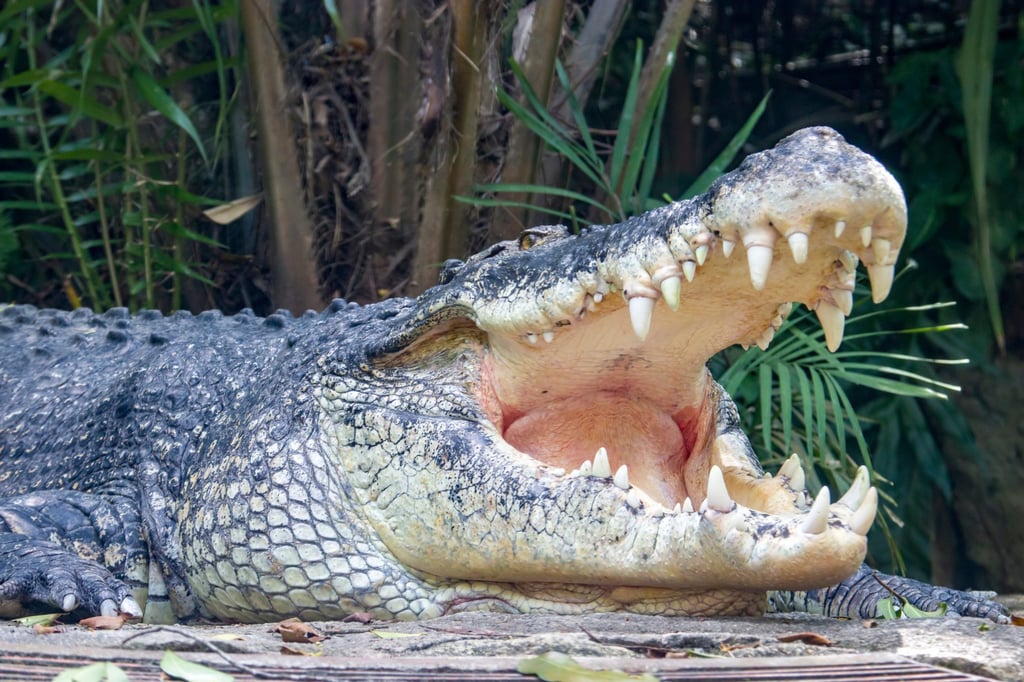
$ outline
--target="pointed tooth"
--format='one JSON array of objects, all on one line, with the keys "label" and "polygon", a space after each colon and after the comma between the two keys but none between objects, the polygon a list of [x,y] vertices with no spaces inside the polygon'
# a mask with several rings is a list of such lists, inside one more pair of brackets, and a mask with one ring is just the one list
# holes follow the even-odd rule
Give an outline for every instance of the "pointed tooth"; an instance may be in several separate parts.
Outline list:
[{"label": "pointed tooth", "polygon": [[733,252],[736,244],[733,240],[723,239],[722,242],[722,251],[725,258],[729,258]]},{"label": "pointed tooth", "polygon": [[870,487],[863,503],[850,518],[849,523],[850,528],[858,534],[866,536],[872,525],[876,515],[878,499],[877,489],[874,487]]},{"label": "pointed tooth", "polygon": [[762,351],[766,351],[770,345],[774,337],[775,331],[770,325],[760,336],[757,341],[757,345]]},{"label": "pointed tooth", "polygon": [[706,244],[700,244],[694,251],[695,257],[698,265],[703,265],[707,257],[709,249]]},{"label": "pointed tooth", "polygon": [[806,490],[806,479],[804,470],[797,459],[797,466],[790,479],[790,487],[796,492],[800,492]]},{"label": "pointed tooth", "polygon": [[831,292],[833,300],[836,306],[843,314],[848,316],[852,312],[853,300],[853,292],[845,289],[832,289]]},{"label": "pointed tooth", "polygon": [[592,476],[592,465],[591,461],[587,460],[582,462],[579,470],[581,476]]},{"label": "pointed tooth", "polygon": [[841,344],[843,338],[845,323],[845,318],[841,310],[834,305],[826,301],[820,300],[815,311],[824,332],[826,344],[829,351],[834,352],[838,349]]},{"label": "pointed tooth", "polygon": [[824,532],[827,528],[827,524],[829,516],[830,494],[828,486],[822,487],[814,501],[801,526],[801,530],[809,534],[819,534]]},{"label": "pointed tooth", "polygon": [[547,331],[542,334],[543,340],[547,343],[552,343],[554,339],[554,331]]},{"label": "pointed tooth", "polygon": [[[688,282],[692,282],[694,278],[696,270],[696,264],[692,261],[684,261],[682,264],[682,269],[685,276]],[[707,247],[700,247],[703,248]]]},{"label": "pointed tooth", "polygon": [[859,261],[858,256],[852,252],[844,249],[839,253],[839,260],[845,270],[851,273],[855,272]]},{"label": "pointed tooth", "polygon": [[872,237],[872,225],[868,225],[860,228],[860,236],[863,247],[867,247],[870,245]]},{"label": "pointed tooth", "polygon": [[614,475],[613,480],[614,485],[623,490],[629,490],[630,486],[627,465],[623,464],[617,470]]},{"label": "pointed tooth", "polygon": [[722,472],[718,465],[713,465],[709,473],[707,488],[706,501],[709,508],[722,512],[728,512],[733,509],[734,503],[728,494]]},{"label": "pointed tooth", "polygon": [[885,262],[888,258],[891,252],[891,241],[884,238],[876,238],[872,240],[871,245],[875,259],[875,263],[880,264]]},{"label": "pointed tooth", "polygon": [[894,265],[870,265],[867,268],[872,291],[872,299],[875,303],[879,303],[885,300],[889,294],[891,289],[894,276]]},{"label": "pointed tooth", "polygon": [[[689,497],[686,497],[681,507],[681,511],[688,513],[692,513],[695,511],[691,500]],[[677,509],[679,506],[677,502]]]},{"label": "pointed tooth", "polygon": [[835,224],[835,230],[834,232],[836,240],[841,237],[844,231],[846,226],[846,222],[842,220],[837,220]]},{"label": "pointed tooth", "polygon": [[682,512],[682,508],[680,504],[676,503],[672,511],[673,514],[679,514]]},{"label": "pointed tooth", "polygon": [[660,288],[663,296],[667,304],[673,311],[677,310],[680,304],[681,292],[681,277],[673,275],[662,281]]},{"label": "pointed tooth", "polygon": [[862,465],[858,469],[855,477],[850,487],[847,491],[837,502],[837,504],[842,504],[851,510],[855,510],[859,508],[863,501],[867,492],[870,488],[870,477],[867,468]]},{"label": "pointed tooth", "polygon": [[751,282],[755,290],[759,291],[764,289],[772,262],[773,256],[773,248],[768,246],[754,244],[747,248],[747,256]]},{"label": "pointed tooth", "polygon": [[592,296],[594,303],[598,303],[602,302],[604,294],[603,292],[597,291]]},{"label": "pointed tooth", "polygon": [[635,488],[628,491],[626,498],[626,502],[631,508],[638,509],[640,506],[640,500]]},{"label": "pointed tooth", "polygon": [[808,253],[808,235],[800,232],[794,232],[787,237],[794,261],[798,264],[802,264],[806,262]]},{"label": "pointed tooth", "polygon": [[664,507],[659,504],[655,503],[650,508],[648,512],[650,516],[655,518],[663,516],[667,511]]},{"label": "pointed tooth", "polygon": [[779,477],[784,477],[790,480],[792,479],[796,471],[801,468],[801,466],[798,455],[794,453],[781,465],[777,475]]},{"label": "pointed tooth", "polygon": [[611,477],[611,470],[606,448],[600,447],[597,451],[593,459],[592,470],[594,476],[603,478],[607,478]]},{"label": "pointed tooth", "polygon": [[649,332],[652,316],[655,304],[655,300],[644,296],[636,296],[628,300],[628,304],[631,321],[633,329],[636,335],[641,341],[645,339]]}]

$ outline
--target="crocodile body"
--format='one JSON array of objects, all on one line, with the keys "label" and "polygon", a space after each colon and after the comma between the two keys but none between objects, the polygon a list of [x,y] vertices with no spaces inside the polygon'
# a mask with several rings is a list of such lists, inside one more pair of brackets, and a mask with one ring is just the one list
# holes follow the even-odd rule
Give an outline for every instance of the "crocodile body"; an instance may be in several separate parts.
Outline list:
[{"label": "crocodile body", "polygon": [[878,497],[863,468],[844,497],[832,504],[827,489],[811,500],[798,459],[790,459],[775,477],[764,475],[739,424],[735,405],[704,368],[707,357],[734,343],[766,345],[796,300],[816,310],[831,349],[840,343],[858,260],[867,263],[876,302],[887,295],[907,218],[902,192],[882,166],[826,129],[808,129],[747,160],[700,197],[574,236],[559,227],[535,228],[467,260],[447,263],[439,284],[416,299],[397,299],[363,307],[336,301],[324,313],[253,315],[61,312],[14,305],[0,310],[0,607],[9,616],[41,604],[96,613],[124,612],[158,622],[200,616],[232,621],[341,618],[356,611],[405,620],[476,608],[559,613],[617,610],[670,614],[747,614],[798,608],[840,615],[871,615],[891,585],[925,608],[941,599],[962,612],[1001,618],[1005,613],[985,599],[889,577],[882,580],[861,565]]}]

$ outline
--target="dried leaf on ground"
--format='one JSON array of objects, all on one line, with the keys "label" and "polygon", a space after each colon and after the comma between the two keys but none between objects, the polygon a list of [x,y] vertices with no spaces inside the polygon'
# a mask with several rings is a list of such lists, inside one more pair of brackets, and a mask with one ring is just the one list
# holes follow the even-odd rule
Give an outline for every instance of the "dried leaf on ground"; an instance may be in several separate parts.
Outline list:
[{"label": "dried leaf on ground", "polygon": [[323,634],[297,618],[290,618],[277,624],[274,631],[280,633],[283,641],[289,643],[315,643],[323,641],[325,637]]},{"label": "dried leaf on ground", "polygon": [[382,639],[394,639],[422,636],[425,633],[412,633],[382,630],[370,630],[371,633]]},{"label": "dried leaf on ground", "polygon": [[368,612],[357,612],[345,617],[341,622],[345,623],[354,622],[362,624],[368,624],[373,622],[374,618],[373,614]]},{"label": "dried leaf on ground", "polygon": [[45,625],[38,623],[32,626],[32,628],[35,634],[46,635],[60,633],[64,631],[64,627],[61,625]]},{"label": "dried leaf on ground", "polygon": [[92,630],[115,630],[119,629],[124,625],[126,618],[121,614],[116,616],[96,616],[82,619],[78,624]]},{"label": "dried leaf on ground", "polygon": [[50,613],[48,614],[41,614],[12,619],[16,623],[26,626],[42,625],[46,626],[54,624],[64,613]]},{"label": "dried leaf on ground", "polygon": [[832,646],[833,642],[826,637],[820,634],[812,632],[802,632],[788,635],[780,635],[776,638],[783,643],[787,643],[799,641],[805,644],[817,646]]},{"label": "dried leaf on ground", "polygon": [[323,655],[322,649],[318,647],[314,650],[303,650],[281,645],[280,649],[280,653],[284,655],[305,656],[319,657]]}]

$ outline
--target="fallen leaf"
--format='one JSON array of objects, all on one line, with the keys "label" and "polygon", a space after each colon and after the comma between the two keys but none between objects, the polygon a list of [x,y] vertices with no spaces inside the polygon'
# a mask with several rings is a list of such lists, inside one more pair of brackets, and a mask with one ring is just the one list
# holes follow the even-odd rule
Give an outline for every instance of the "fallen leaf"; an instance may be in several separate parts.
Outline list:
[{"label": "fallen leaf", "polygon": [[36,623],[32,627],[35,634],[44,635],[59,633],[64,631],[64,627],[61,625],[45,625]]},{"label": "fallen leaf", "polygon": [[54,678],[52,682],[128,682],[128,677],[119,667],[109,662],[97,662],[85,666],[67,669],[63,671]]},{"label": "fallen leaf", "polygon": [[14,619],[12,621],[22,625],[27,626],[43,625],[45,626],[54,624],[64,613],[51,613],[49,614],[44,614],[28,616]]},{"label": "fallen leaf", "polygon": [[115,630],[119,629],[124,625],[125,617],[121,615],[115,616],[96,616],[82,619],[78,624],[91,630]]},{"label": "fallen leaf", "polygon": [[1017,626],[1024,626],[1024,616],[1011,615],[1010,620],[1011,624]]},{"label": "fallen leaf", "polygon": [[362,624],[370,624],[374,619],[373,614],[368,612],[357,612],[345,617],[341,622],[354,622]]},{"label": "fallen leaf", "polygon": [[832,646],[833,642],[826,637],[817,633],[811,632],[803,632],[786,635],[781,635],[776,638],[781,642],[786,643],[799,641],[805,644],[817,646]]},{"label": "fallen leaf", "polygon": [[382,630],[370,630],[371,633],[382,639],[395,639],[400,638],[415,637],[423,635],[425,633],[411,633]]},{"label": "fallen leaf", "polygon": [[285,655],[306,656],[318,657],[323,655],[322,649],[318,647],[316,650],[301,650],[286,646],[282,646],[280,649],[280,653]]},{"label": "fallen leaf", "polygon": [[534,675],[546,682],[658,682],[657,678],[649,674],[633,675],[622,671],[610,670],[599,671],[583,667],[567,655],[559,652],[548,652],[539,656],[521,660],[517,667],[517,671],[526,675]]},{"label": "fallen leaf", "polygon": [[203,215],[212,221],[222,225],[230,223],[237,219],[257,206],[262,200],[262,194],[257,194],[244,197],[242,197],[226,203],[203,211]]},{"label": "fallen leaf", "polygon": [[234,676],[215,669],[187,660],[170,651],[165,651],[160,663],[161,670],[172,678],[183,680],[187,682],[233,682]]},{"label": "fallen leaf", "polygon": [[314,643],[323,641],[325,636],[307,624],[296,618],[290,618],[277,624],[275,631],[281,634],[282,641],[290,643]]}]

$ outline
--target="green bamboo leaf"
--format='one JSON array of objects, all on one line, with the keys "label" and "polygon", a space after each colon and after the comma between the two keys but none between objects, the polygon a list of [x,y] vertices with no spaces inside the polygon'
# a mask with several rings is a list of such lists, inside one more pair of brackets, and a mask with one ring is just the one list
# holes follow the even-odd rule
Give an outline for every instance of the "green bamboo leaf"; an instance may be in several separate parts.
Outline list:
[{"label": "green bamboo leaf", "polygon": [[123,120],[118,112],[102,104],[84,90],[78,90],[56,80],[48,79],[38,82],[38,89],[70,107],[76,116],[82,116],[103,122],[118,130],[123,127]]},{"label": "green bamboo leaf", "polygon": [[791,450],[790,446],[792,435],[792,421],[793,413],[791,379],[790,368],[783,364],[774,364],[774,370],[778,377],[779,407],[779,412],[782,423],[782,448],[783,454],[788,454]]},{"label": "green bamboo leaf", "polygon": [[593,206],[611,214],[605,206],[588,195],[554,186],[523,183],[498,183],[494,184],[483,184],[474,186],[474,191],[483,192],[506,193],[537,193],[566,198]]},{"label": "green bamboo leaf", "polygon": [[694,197],[706,191],[713,181],[723,174],[744,144],[766,108],[767,102],[772,93],[769,91],[762,99],[746,122],[734,136],[723,150],[708,167],[690,186],[680,198],[685,199]]},{"label": "green bamboo leaf", "polygon": [[201,138],[187,115],[149,73],[141,69],[136,68],[131,71],[132,80],[145,100],[170,121],[184,130],[192,139],[199,150],[204,161],[208,160]]},{"label": "green bamboo leaf", "polygon": [[508,207],[534,209],[539,212],[557,217],[569,223],[578,219],[577,217],[565,212],[554,209],[550,209],[542,206],[537,206],[531,203],[522,201],[507,200],[498,198],[457,196],[452,197],[458,202],[472,205],[488,207]]},{"label": "green bamboo leaf", "polygon": [[28,10],[52,6],[52,0],[8,0],[0,10],[0,26],[6,26],[8,21],[13,17]]},{"label": "green bamboo leaf", "polygon": [[160,669],[170,677],[188,682],[233,682],[234,676],[217,670],[185,659],[171,651],[165,651],[160,663]]},{"label": "green bamboo leaf", "polygon": [[639,82],[642,69],[642,41],[638,40],[635,52],[633,69],[624,100],[609,168],[609,176],[612,193],[620,194],[621,185],[620,181],[625,168],[624,162],[629,145],[638,94]]},{"label": "green bamboo leaf", "polygon": [[567,105],[573,117],[576,128],[583,141],[589,157],[600,164],[600,158],[590,132],[590,127],[585,118],[584,113],[575,95],[572,84],[561,60],[556,60],[556,71],[564,92],[567,98]]},{"label": "green bamboo leaf", "polygon": [[638,207],[636,212],[641,213],[656,207],[649,204],[646,198],[651,196],[655,176],[658,169],[659,154],[662,145],[660,132],[663,128],[664,115],[667,108],[668,96],[662,96],[658,102],[657,111],[651,130],[657,133],[650,136],[647,152],[644,156],[644,167],[636,193],[636,198],[644,200],[644,204]]},{"label": "green bamboo leaf", "polygon": [[758,373],[760,396],[759,410],[761,414],[761,425],[765,455],[770,454],[771,450],[772,422],[772,410],[773,412],[772,393],[773,384],[772,377],[772,368],[767,364],[761,364]]},{"label": "green bamboo leaf", "polygon": [[815,413],[815,418],[817,429],[817,451],[823,455],[827,450],[827,439],[828,411],[826,403],[826,394],[819,371],[812,369],[811,374],[811,379],[813,390]]},{"label": "green bamboo leaf", "polygon": [[803,425],[805,440],[805,451],[809,454],[814,451],[813,444],[813,435],[815,431],[813,404],[813,396],[810,381],[802,368],[798,366],[793,366],[792,370],[797,376],[800,389],[800,399],[802,408],[803,420]]},{"label": "green bamboo leaf", "polygon": [[659,110],[663,110],[662,104],[665,99],[668,81],[674,64],[675,52],[671,51],[668,55],[651,96],[648,108],[642,113],[639,126],[636,131],[636,138],[630,143],[634,153],[629,154],[624,174],[621,181],[618,185],[621,197],[636,196],[637,183],[641,168],[650,152],[649,142],[653,142],[656,149],[660,137],[659,132],[653,125]]}]

